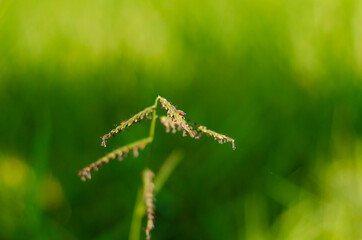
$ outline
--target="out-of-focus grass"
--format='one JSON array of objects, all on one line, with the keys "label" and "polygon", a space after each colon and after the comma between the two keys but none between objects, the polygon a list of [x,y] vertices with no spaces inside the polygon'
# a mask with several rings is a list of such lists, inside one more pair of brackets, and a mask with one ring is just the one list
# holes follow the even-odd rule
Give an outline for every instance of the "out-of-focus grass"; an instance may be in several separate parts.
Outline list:
[{"label": "out-of-focus grass", "polygon": [[[166,134],[161,127],[157,127],[151,167],[156,170],[173,149],[181,147],[185,153],[185,159],[169,178],[167,184],[157,197],[157,220],[153,235],[155,239],[357,239],[362,237],[359,227],[362,223],[361,162],[362,108],[361,87],[362,65],[362,35],[362,1],[321,0],[299,1],[137,1],[18,1],[2,0],[0,7],[0,239],[7,239],[123,239],[128,236],[134,203],[141,178],[140,174],[146,154],[104,167],[90,182],[81,183],[75,171],[105,154],[98,137],[105,133],[116,123],[148,105],[159,93],[187,112],[189,118],[236,138],[237,151],[232,152],[229,147],[207,139],[197,141]],[[147,126],[138,126],[116,138],[107,150],[147,135]]]}]

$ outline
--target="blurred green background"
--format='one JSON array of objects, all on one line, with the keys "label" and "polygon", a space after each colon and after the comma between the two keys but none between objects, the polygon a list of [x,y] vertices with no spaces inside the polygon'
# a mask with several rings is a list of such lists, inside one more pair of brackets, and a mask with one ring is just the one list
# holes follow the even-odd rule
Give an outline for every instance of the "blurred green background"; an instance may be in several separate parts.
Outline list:
[{"label": "blurred green background", "polygon": [[141,183],[141,173],[149,148],[141,152],[138,158],[129,157],[122,162],[112,162],[93,175],[91,181],[80,182],[77,171],[116,147],[147,136],[149,121],[111,139],[106,149],[100,147],[100,137],[122,120],[152,104],[157,95],[165,97],[187,113],[187,118],[235,138],[237,150],[232,152],[231,144],[218,145],[211,137],[198,140],[165,133],[163,126],[158,123],[152,151],[152,168],[155,172],[174,149],[182,149],[184,157],[156,198],[156,226],[152,234],[153,239],[362,239],[362,0],[251,0],[177,1],[173,0],[71,1],[30,1],[0,0],[0,239],[128,239],[137,190]]}]

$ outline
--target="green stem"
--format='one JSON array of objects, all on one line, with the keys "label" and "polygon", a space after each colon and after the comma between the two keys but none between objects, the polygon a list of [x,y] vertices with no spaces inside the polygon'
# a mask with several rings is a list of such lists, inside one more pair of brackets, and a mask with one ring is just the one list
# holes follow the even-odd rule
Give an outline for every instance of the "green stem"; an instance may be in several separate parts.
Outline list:
[{"label": "green stem", "polygon": [[129,240],[139,240],[140,238],[140,231],[142,223],[142,219],[144,215],[145,210],[144,207],[142,195],[142,190],[140,187],[137,194],[136,202],[135,200],[135,205],[133,213],[131,227],[130,231]]},{"label": "green stem", "polygon": [[153,112],[152,120],[151,124],[150,129],[149,137],[153,140],[154,137],[155,127],[157,115],[156,113],[157,109],[158,99],[159,101],[159,96],[158,96],[155,101],[154,105],[153,105],[155,109]]},{"label": "green stem", "polygon": [[[132,219],[131,227],[130,231],[129,240],[139,240],[140,238],[140,231],[142,223],[142,219],[145,213],[144,203],[143,201],[142,192],[142,188],[140,187],[138,191],[136,200],[133,214]],[[155,129],[157,114],[156,115],[158,101],[160,97],[161,96],[158,96],[155,101],[154,105],[153,106],[155,110],[153,112],[149,135],[150,143],[150,148],[149,153],[147,159],[145,168],[148,168],[150,164],[151,154],[152,148],[152,144],[154,137]]]},{"label": "green stem", "polygon": [[[140,187],[138,191],[133,214],[132,219],[131,227],[130,231],[129,240],[139,240],[140,238],[140,231],[142,223],[142,219],[145,213],[145,208],[142,193],[142,188]],[[155,110],[153,111],[152,120],[150,127],[149,137],[150,141],[150,148],[148,157],[146,163],[145,169],[149,168],[151,156],[152,147],[152,143],[154,139],[156,121],[157,117],[158,117],[156,112],[158,103],[160,96],[158,96],[155,101],[154,105],[153,106]],[[164,176],[165,177],[160,177],[162,178],[160,186],[158,186],[157,190],[158,190],[162,187],[163,183],[168,177],[168,176],[172,170],[173,170],[174,166],[169,169],[169,171],[164,171],[169,173]],[[172,164],[173,163],[167,165],[176,165],[181,157],[179,155],[177,160]],[[170,162],[168,161],[166,160],[166,162]]]},{"label": "green stem", "polygon": [[[152,117],[152,119],[150,127],[149,138],[151,139],[151,143],[153,142],[154,137],[155,129],[157,114],[156,115],[158,101],[160,97],[161,96],[158,96],[155,101],[154,106],[153,104],[154,109]],[[152,145],[153,144],[150,144],[149,153],[146,161],[145,168],[149,168],[150,163],[151,159]]]}]

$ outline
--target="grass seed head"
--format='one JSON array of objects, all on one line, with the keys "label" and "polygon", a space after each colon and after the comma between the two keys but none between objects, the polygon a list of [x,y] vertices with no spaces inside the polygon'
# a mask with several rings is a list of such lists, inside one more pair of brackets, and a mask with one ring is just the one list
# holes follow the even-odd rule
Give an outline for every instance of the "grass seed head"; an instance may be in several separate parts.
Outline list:
[{"label": "grass seed head", "polygon": [[[235,140],[227,136],[208,129],[206,127],[196,123],[190,124],[188,119],[185,120],[186,113],[173,105],[163,97],[158,96],[155,101],[154,105],[148,107],[132,116],[127,120],[123,121],[108,133],[101,137],[102,141],[101,145],[105,148],[108,139],[126,129],[128,131],[130,126],[137,123],[141,123],[145,119],[152,119],[151,112],[154,117],[152,123],[149,137],[119,148],[107,154],[95,162],[78,171],[78,174],[83,182],[87,179],[91,179],[91,175],[92,171],[97,171],[104,164],[108,163],[116,158],[121,161],[128,156],[129,152],[133,152],[134,157],[138,157],[139,153],[139,149],[143,150],[145,146],[153,141],[155,118],[159,116],[156,115],[156,106],[159,101],[161,105],[167,112],[167,116],[158,117],[160,121],[165,127],[168,133],[172,128],[172,134],[178,131],[182,131],[184,137],[188,135],[193,138],[200,139],[203,134],[212,137],[221,144],[228,142],[232,142],[232,147],[235,151]],[[143,196],[147,217],[147,224],[145,230],[147,240],[150,240],[150,233],[154,226],[155,211],[154,198],[154,185],[152,181],[154,176],[152,171],[147,169],[143,173]]]},{"label": "grass seed head", "polygon": [[152,171],[147,169],[143,173],[143,197],[146,210],[147,220],[145,231],[146,233],[146,240],[150,240],[150,233],[151,231],[154,227],[155,210],[154,199],[154,184],[152,180],[153,180],[154,174]]}]

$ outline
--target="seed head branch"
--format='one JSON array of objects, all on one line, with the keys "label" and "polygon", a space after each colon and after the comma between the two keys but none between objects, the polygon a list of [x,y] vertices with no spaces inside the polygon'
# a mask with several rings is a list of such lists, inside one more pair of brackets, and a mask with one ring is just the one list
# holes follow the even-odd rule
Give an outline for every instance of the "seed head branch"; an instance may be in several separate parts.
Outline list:
[{"label": "seed head branch", "polygon": [[141,122],[144,118],[146,119],[150,119],[153,117],[149,114],[153,112],[154,112],[156,108],[154,104],[153,106],[148,107],[142,111],[140,112],[139,112],[127,120],[124,121],[119,125],[108,133],[101,137],[102,141],[102,146],[106,147],[106,144],[109,138],[122,131],[126,128],[130,127],[132,124]]},{"label": "seed head branch", "polygon": [[[197,135],[195,135],[196,140],[197,139],[201,137],[201,134],[204,134],[208,136],[214,137],[215,140],[218,140],[219,143],[222,144],[226,142],[231,142],[233,150],[235,150],[235,140],[231,138],[226,135],[218,133],[214,131],[207,129],[207,127],[193,123],[194,124],[189,124],[189,125],[193,132],[197,132]],[[163,117],[159,117],[160,122],[166,127],[166,132],[170,132],[170,129],[172,129],[172,133],[182,130],[181,126],[176,122],[171,120],[170,117],[166,116],[161,116]]]},{"label": "seed head branch", "polygon": [[143,172],[143,195],[146,212],[147,218],[147,222],[145,230],[146,234],[146,240],[150,240],[150,233],[151,231],[154,227],[154,221],[155,215],[154,210],[155,212],[154,197],[154,184],[152,181],[154,174],[152,171],[148,169]]},{"label": "seed head branch", "polygon": [[116,159],[117,157],[119,161],[122,161],[124,157],[127,157],[132,150],[134,157],[138,157],[138,150],[140,149],[142,150],[148,144],[153,140],[150,138],[147,138],[140,140],[130,144],[126,145],[115,150],[109,153],[95,162],[89,165],[83,169],[79,171],[78,170],[78,174],[84,182],[87,178],[91,180],[91,172],[94,171],[98,171],[98,168],[105,164],[109,163],[110,161]]},{"label": "seed head branch", "polygon": [[200,126],[202,125],[198,126],[197,131],[201,133],[206,134],[208,136],[214,137],[215,140],[218,140],[219,143],[222,144],[226,142],[231,142],[233,150],[235,150],[236,149],[235,144],[235,140],[227,136],[208,129],[204,126]]},{"label": "seed head branch", "polygon": [[167,110],[167,114],[174,123],[181,127],[181,128],[184,132],[184,136],[186,135],[186,131],[190,136],[190,137],[194,138],[197,134],[195,130],[191,128],[185,119],[184,115],[186,115],[182,110],[178,110],[169,102],[164,98],[160,97],[160,102],[163,108]]}]

